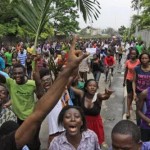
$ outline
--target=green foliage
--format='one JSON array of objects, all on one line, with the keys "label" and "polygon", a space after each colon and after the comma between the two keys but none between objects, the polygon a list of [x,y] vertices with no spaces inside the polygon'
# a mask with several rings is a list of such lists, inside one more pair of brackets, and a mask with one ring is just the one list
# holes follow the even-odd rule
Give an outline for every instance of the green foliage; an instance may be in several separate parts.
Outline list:
[{"label": "green foliage", "polygon": [[62,7],[62,11],[61,9],[56,16],[54,18],[55,21],[54,22],[55,31],[60,33],[64,33],[65,35],[69,35],[69,33],[75,33],[77,29],[78,31],[79,29],[79,23],[75,19],[79,17],[76,9],[76,5],[74,1],[75,0],[60,0],[62,1],[57,1],[56,6],[57,7]]},{"label": "green foliage", "polygon": [[57,13],[58,11],[56,8],[54,11],[54,7],[52,5],[53,1],[51,0],[25,0],[19,1],[21,0],[17,0],[13,1],[14,5],[16,2],[16,7],[14,7],[15,12],[17,13],[24,22],[26,25],[27,23],[28,28],[33,36],[35,35],[35,39],[34,46],[35,48],[37,45],[38,38],[41,36],[41,37],[46,38],[48,33],[43,33],[42,36],[41,34],[44,29],[46,30],[45,27],[46,23],[50,22],[49,21],[49,19],[53,18]]},{"label": "green foliage", "polygon": [[118,30],[118,31],[120,35],[124,35],[125,31],[126,31],[126,27],[125,26],[121,26]]},{"label": "green foliage", "polygon": [[76,0],[76,3],[79,9],[83,15],[83,17],[86,23],[87,21],[87,19],[92,20],[93,18],[93,17],[97,20],[100,14],[100,8],[101,10],[100,3],[97,1],[99,0]]},{"label": "green foliage", "polygon": [[[138,25],[139,29],[145,29],[150,28],[150,0],[140,0],[140,4],[141,12],[139,16],[135,15],[134,15],[132,19],[132,25],[131,23],[132,30],[133,28],[135,32],[135,26]],[[138,0],[132,0],[132,6],[134,9],[138,9]]]},{"label": "green foliage", "polygon": [[139,44],[142,40],[142,37],[140,36],[139,37],[138,35],[137,40]]}]

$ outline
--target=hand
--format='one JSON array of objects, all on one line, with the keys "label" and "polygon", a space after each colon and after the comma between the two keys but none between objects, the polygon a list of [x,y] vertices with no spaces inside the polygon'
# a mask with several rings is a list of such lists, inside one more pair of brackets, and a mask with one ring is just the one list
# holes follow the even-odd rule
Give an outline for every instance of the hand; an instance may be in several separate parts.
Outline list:
[{"label": "hand", "polygon": [[2,106],[4,107],[2,108],[9,108],[11,105],[11,101],[10,100]]},{"label": "hand", "polygon": [[110,94],[114,93],[114,91],[109,89],[105,89],[105,94],[108,95],[112,95]]},{"label": "hand", "polygon": [[133,100],[136,101],[138,100],[137,95],[135,92],[133,95]]},{"label": "hand", "polygon": [[69,52],[67,66],[68,67],[72,69],[76,69],[79,65],[81,61],[89,55],[90,54],[84,53],[83,54],[81,50],[75,50],[75,46],[77,38],[77,36],[74,36],[72,44]]}]

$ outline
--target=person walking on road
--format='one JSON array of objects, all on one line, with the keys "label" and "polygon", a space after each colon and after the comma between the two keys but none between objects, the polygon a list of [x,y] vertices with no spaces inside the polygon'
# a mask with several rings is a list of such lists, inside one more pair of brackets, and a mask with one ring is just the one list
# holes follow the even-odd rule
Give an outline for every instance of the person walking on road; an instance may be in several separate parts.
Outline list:
[{"label": "person walking on road", "polygon": [[130,118],[130,111],[133,98],[133,94],[132,83],[134,75],[134,69],[138,64],[139,66],[140,62],[138,58],[138,51],[137,53],[136,49],[132,49],[130,52],[130,59],[126,61],[125,66],[126,68],[125,69],[124,80],[123,85],[124,87],[126,83],[127,91],[127,110],[126,117],[129,118]]},{"label": "person walking on road", "polygon": [[[138,104],[138,97],[141,92],[146,89],[150,86],[150,55],[147,53],[142,53],[139,57],[140,62],[141,64],[139,66],[135,67],[134,71],[134,75],[132,84],[133,90],[133,99],[137,101],[137,106]],[[137,124],[140,125],[140,119],[137,113]],[[144,105],[143,110],[145,113],[146,109],[145,104]]]}]

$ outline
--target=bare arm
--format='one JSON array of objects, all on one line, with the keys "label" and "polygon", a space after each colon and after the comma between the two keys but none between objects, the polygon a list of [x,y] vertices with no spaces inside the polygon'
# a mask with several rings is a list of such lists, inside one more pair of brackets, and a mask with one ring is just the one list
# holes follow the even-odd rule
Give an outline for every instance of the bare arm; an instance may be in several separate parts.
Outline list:
[{"label": "bare arm", "polygon": [[144,103],[145,100],[148,93],[148,90],[147,89],[145,90],[140,94],[138,102],[138,107],[137,111],[139,115],[141,118],[142,119],[146,121],[148,123],[150,123],[150,118],[146,117],[142,111]]},{"label": "bare arm", "polygon": [[98,93],[97,97],[100,102],[103,100],[108,100],[108,99],[114,91],[107,89],[105,89],[105,93],[101,94],[102,93]]},{"label": "bare arm", "polygon": [[84,93],[83,91],[72,86],[71,87],[71,88],[75,94],[79,96],[81,99],[83,97]]},{"label": "bare arm", "polygon": [[133,93],[133,99],[136,100],[137,99],[136,90],[136,72],[134,70],[134,75],[132,83]]},{"label": "bare arm", "polygon": [[123,86],[125,86],[126,78],[128,70],[127,66],[125,69],[124,78]]},{"label": "bare arm", "polygon": [[29,116],[17,130],[15,134],[15,139],[17,147],[18,148],[20,148],[26,144],[30,141],[31,141],[35,134],[37,130],[40,126],[42,122],[47,115],[53,108],[56,104],[61,96],[64,90],[66,85],[67,85],[68,79],[72,74],[73,70],[77,68],[80,62],[86,57],[87,57],[87,54],[83,54],[79,56],[79,54],[82,52],[78,51],[75,51],[75,44],[76,40],[74,37],[73,43],[70,50],[69,54],[67,67],[61,72],[57,78],[54,83],[47,92],[47,93],[43,95],[43,96],[38,102],[33,113]]},{"label": "bare arm", "polygon": [[38,100],[39,99],[44,95],[44,89],[41,82],[39,71],[37,64],[37,62],[36,57],[34,61],[35,61],[35,66],[33,72],[33,78],[35,81],[36,87],[36,91],[35,92],[37,96]]}]

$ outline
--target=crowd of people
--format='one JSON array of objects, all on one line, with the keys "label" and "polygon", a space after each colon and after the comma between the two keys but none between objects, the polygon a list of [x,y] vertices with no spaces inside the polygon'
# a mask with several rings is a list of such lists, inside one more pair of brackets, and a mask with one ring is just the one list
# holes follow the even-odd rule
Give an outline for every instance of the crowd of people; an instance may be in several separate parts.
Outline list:
[{"label": "crowd of people", "polygon": [[[113,76],[115,65],[124,63],[122,60],[123,53],[126,53],[125,72],[123,85],[127,87],[127,91],[128,95],[127,100],[127,119],[130,119],[130,111],[132,108],[132,101],[135,100],[137,104],[137,126],[129,120],[119,122],[112,131],[112,145],[111,149],[115,150],[120,149],[133,149],[127,146],[133,141],[134,150],[137,150],[149,144],[142,145],[141,141],[146,142],[150,140],[150,113],[149,109],[150,91],[150,54],[144,52],[144,46],[135,42],[127,43],[124,44],[120,39],[96,40],[81,40],[76,41],[76,36],[72,42],[68,41],[55,42],[47,42],[36,47],[32,44],[27,44],[20,42],[15,46],[7,46],[2,44],[0,51],[0,143],[2,150],[15,150],[19,149],[26,150],[40,150],[40,144],[39,133],[42,122],[47,115],[49,132],[48,145],[48,150],[75,150],[73,149],[82,150],[100,150],[102,146],[106,147],[103,123],[100,114],[103,100],[108,100],[114,91],[109,89],[105,89],[104,93],[98,93],[98,87],[101,74],[105,73],[105,82],[109,81],[108,80],[109,69],[112,77]],[[128,140],[129,144],[122,145],[117,143],[123,136],[130,136]],[[95,48],[95,54],[88,54],[85,50],[89,48]],[[87,74],[91,72],[93,75],[94,79],[88,79]],[[142,131],[136,129],[138,125]],[[137,137],[135,137],[134,132],[136,132]]]}]

